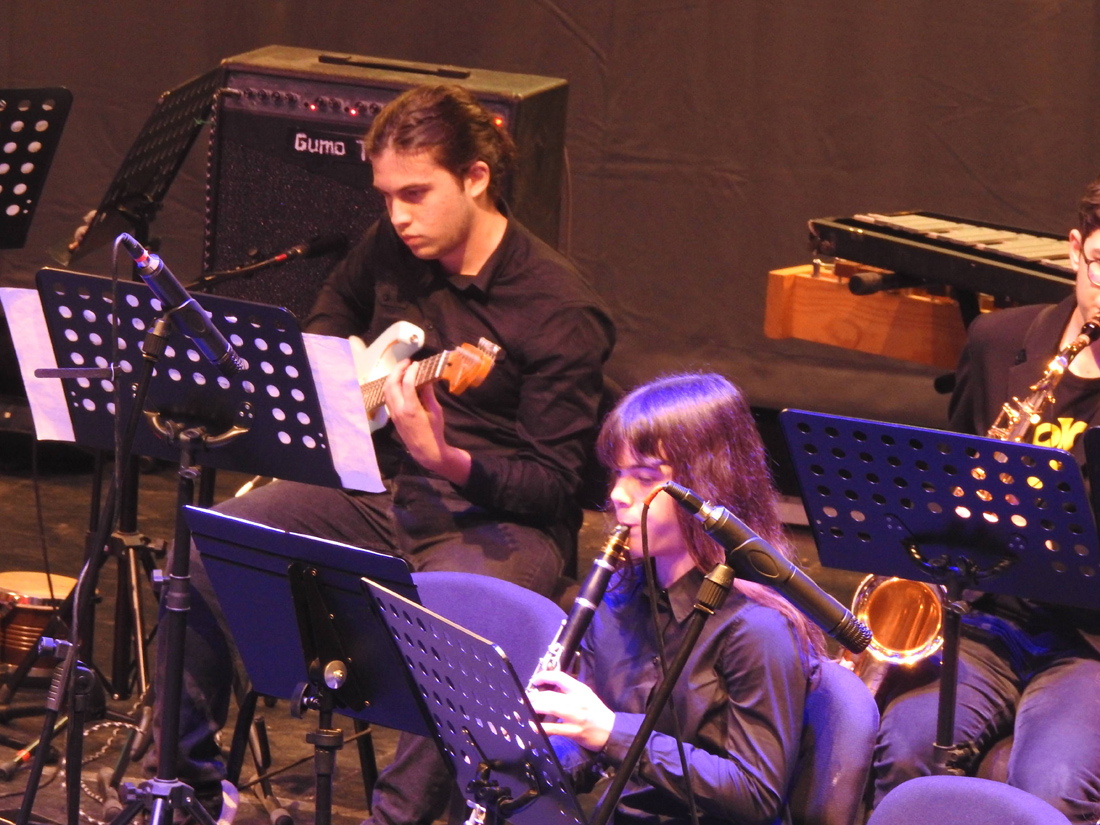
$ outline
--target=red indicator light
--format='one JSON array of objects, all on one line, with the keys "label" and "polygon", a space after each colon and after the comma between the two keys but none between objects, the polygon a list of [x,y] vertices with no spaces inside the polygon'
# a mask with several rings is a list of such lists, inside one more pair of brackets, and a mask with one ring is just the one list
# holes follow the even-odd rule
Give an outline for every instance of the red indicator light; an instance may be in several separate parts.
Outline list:
[{"label": "red indicator light", "polygon": [[505,124],[504,118],[498,115],[493,117],[493,121],[495,125],[499,128],[503,128]]},{"label": "red indicator light", "polygon": [[358,109],[354,108],[349,108],[348,110],[348,114],[354,117],[358,116],[359,112]]},{"label": "red indicator light", "polygon": [[311,101],[308,105],[309,110],[314,112],[317,111],[318,107],[316,103]]}]

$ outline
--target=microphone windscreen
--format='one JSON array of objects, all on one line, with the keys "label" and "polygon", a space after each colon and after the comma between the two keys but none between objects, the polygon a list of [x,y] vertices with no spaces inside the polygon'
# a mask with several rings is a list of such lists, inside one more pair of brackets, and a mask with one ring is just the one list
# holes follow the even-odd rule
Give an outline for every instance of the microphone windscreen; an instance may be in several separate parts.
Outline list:
[{"label": "microphone windscreen", "polygon": [[349,247],[347,235],[341,233],[317,236],[311,239],[306,245],[303,257],[309,258],[332,254],[344,255]]}]

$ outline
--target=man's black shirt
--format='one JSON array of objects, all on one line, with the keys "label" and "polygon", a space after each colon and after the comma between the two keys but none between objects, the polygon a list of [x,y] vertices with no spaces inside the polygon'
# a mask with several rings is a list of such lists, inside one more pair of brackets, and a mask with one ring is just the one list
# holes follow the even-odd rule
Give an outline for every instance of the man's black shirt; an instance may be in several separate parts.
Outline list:
[{"label": "man's black shirt", "polygon": [[[456,491],[475,505],[500,513],[502,518],[548,527],[577,521],[576,498],[589,444],[594,436],[602,387],[602,369],[614,343],[614,327],[597,295],[567,260],[510,218],[503,239],[476,276],[450,275],[435,261],[416,259],[385,217],[373,226],[326,282],[305,325],[308,332],[341,336],[360,335],[368,344],[396,320],[409,321],[424,329],[426,344],[417,358],[486,338],[502,348],[498,361],[482,385],[457,395],[442,391],[436,393],[444,412],[447,442],[472,454],[470,480]],[[411,460],[391,424],[374,435],[382,476],[391,478],[410,471]],[[411,473],[427,474],[422,468],[413,467]]]}]

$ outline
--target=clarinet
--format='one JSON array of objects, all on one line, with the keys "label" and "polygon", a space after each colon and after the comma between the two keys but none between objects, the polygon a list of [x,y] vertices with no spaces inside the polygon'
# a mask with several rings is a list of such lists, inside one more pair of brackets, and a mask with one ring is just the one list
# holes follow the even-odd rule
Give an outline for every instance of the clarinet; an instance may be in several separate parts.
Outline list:
[{"label": "clarinet", "polygon": [[[561,670],[569,667],[596,610],[602,600],[611,576],[618,564],[625,560],[629,528],[618,524],[606,540],[581,588],[567,617],[562,623],[554,639],[539,662],[527,685],[527,690],[533,689],[533,680],[537,674],[550,670]],[[472,809],[464,825],[485,825],[488,821],[488,810],[483,805],[471,804]]]},{"label": "clarinet", "polygon": [[[562,623],[557,634],[540,661],[532,677],[545,671],[556,670],[568,670],[582,639],[590,624],[594,613],[602,600],[612,574],[625,557],[630,528],[618,524],[607,538],[580,590],[567,617]],[[528,690],[533,685],[529,681]]]}]

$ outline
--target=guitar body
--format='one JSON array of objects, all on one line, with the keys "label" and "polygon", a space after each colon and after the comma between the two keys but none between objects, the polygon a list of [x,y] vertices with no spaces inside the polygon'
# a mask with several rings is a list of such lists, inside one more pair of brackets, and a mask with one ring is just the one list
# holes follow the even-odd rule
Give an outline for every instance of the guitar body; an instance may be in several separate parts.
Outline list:
[{"label": "guitar body", "polygon": [[[399,361],[412,357],[424,344],[424,333],[417,325],[405,321],[398,321],[386,329],[368,346],[358,335],[349,338],[360,387],[385,378]],[[381,404],[368,412],[370,431],[375,432],[388,422],[388,414],[385,405]]]},{"label": "guitar body", "polygon": [[[389,421],[383,397],[383,386],[385,379],[399,361],[409,358],[424,346],[424,331],[410,322],[399,321],[391,325],[369,346],[356,336],[349,337],[358,379],[372,434]],[[482,338],[476,346],[467,343],[416,362],[416,387],[434,381],[445,381],[451,394],[459,394],[469,387],[481,385],[500,353],[500,347]]]}]

